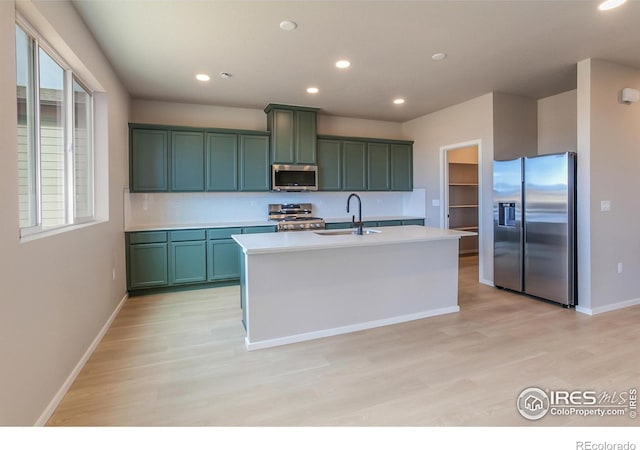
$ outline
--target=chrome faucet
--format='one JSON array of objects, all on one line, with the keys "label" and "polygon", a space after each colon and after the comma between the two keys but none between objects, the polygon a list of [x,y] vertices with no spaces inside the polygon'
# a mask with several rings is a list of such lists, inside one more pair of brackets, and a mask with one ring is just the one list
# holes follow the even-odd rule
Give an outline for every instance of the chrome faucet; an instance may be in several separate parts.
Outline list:
[{"label": "chrome faucet", "polygon": [[358,208],[358,222],[355,221],[355,215],[352,215],[352,226],[356,228],[357,235],[363,235],[362,209],[362,205],[360,197],[355,193],[349,195],[347,202],[347,212],[350,212],[350,201],[352,197],[356,197],[359,203]]}]

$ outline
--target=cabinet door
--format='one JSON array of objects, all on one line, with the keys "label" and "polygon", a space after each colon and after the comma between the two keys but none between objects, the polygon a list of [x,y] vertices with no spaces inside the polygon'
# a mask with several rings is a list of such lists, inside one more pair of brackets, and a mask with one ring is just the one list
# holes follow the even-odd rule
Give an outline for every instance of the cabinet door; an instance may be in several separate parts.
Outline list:
[{"label": "cabinet door", "polygon": [[128,254],[129,290],[166,286],[168,284],[167,243],[151,243],[149,244],[143,244],[129,245]]},{"label": "cabinet door", "polygon": [[206,262],[206,241],[186,241],[182,242],[172,242],[169,244],[170,262],[170,284],[184,284],[189,283],[202,282],[207,280]]},{"label": "cabinet door", "polygon": [[171,131],[171,191],[204,191],[204,134],[200,132]]},{"label": "cabinet door", "polygon": [[294,120],[295,112],[292,110],[285,110],[273,109],[268,116],[268,127],[271,132],[272,139],[271,144],[272,161],[278,163],[292,163],[295,161],[294,146],[295,142],[294,137],[295,128],[294,127]]},{"label": "cabinet door", "polygon": [[389,190],[391,185],[390,154],[390,148],[389,144],[379,143],[367,143],[368,177],[368,190],[382,191]]},{"label": "cabinet door", "polygon": [[222,239],[220,240],[212,240],[208,242],[208,280],[213,281],[231,279],[239,279],[240,275],[240,248],[236,242],[232,239]]},{"label": "cabinet door", "polygon": [[207,133],[206,138],[206,191],[236,191],[238,188],[238,137],[234,134],[225,134]]},{"label": "cabinet door", "polygon": [[168,175],[168,132],[164,130],[133,129],[131,132],[130,149],[130,188],[132,192],[165,192],[169,190]]},{"label": "cabinet door", "polygon": [[318,189],[322,191],[338,191],[342,189],[342,177],[341,142],[338,140],[330,140],[318,139],[317,144],[318,182]]},{"label": "cabinet door", "polygon": [[412,146],[408,144],[391,144],[391,168],[392,172],[391,179],[391,189],[399,191],[409,191],[413,190],[413,171]]},{"label": "cabinet door", "polygon": [[269,140],[267,136],[240,135],[240,153],[241,159],[240,163],[241,171],[241,180],[240,191],[266,191],[270,190],[269,157]]},{"label": "cabinet door", "polygon": [[344,141],[342,150],[343,162],[342,168],[343,174],[343,189],[350,191],[359,191],[367,189],[366,162],[366,145],[364,142]]},{"label": "cabinet door", "polygon": [[295,111],[295,141],[296,145],[295,152],[295,162],[299,164],[316,164],[316,111]]}]

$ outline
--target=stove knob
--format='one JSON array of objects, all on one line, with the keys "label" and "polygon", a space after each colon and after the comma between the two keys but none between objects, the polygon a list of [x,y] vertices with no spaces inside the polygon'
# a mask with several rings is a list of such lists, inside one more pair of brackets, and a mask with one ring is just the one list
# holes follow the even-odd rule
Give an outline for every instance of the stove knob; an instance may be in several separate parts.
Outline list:
[{"label": "stove knob", "polygon": [[300,224],[299,227],[300,229],[304,229],[304,224]]},{"label": "stove knob", "polygon": [[283,226],[282,224],[282,229],[286,230],[290,227],[288,225],[284,224]]}]

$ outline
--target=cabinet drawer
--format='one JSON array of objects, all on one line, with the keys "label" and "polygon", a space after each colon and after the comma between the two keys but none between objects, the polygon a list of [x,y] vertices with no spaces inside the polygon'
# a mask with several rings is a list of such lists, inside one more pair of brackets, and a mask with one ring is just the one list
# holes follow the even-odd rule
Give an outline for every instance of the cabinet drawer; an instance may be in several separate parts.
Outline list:
[{"label": "cabinet drawer", "polygon": [[182,241],[189,241],[206,240],[206,233],[204,229],[197,229],[195,230],[179,230],[170,232],[170,237],[171,241],[175,242]]},{"label": "cabinet drawer", "polygon": [[231,235],[236,234],[242,234],[242,228],[217,228],[215,229],[207,229],[207,239],[211,240],[218,239],[227,239],[231,238]]},{"label": "cabinet drawer", "polygon": [[163,231],[154,232],[138,232],[129,234],[129,244],[136,244],[157,243],[166,242],[167,240],[167,232]]},{"label": "cabinet drawer", "polygon": [[243,233],[245,234],[266,233],[275,232],[277,227],[273,226],[258,226],[256,227],[246,227],[243,229]]},{"label": "cabinet drawer", "polygon": [[389,220],[387,221],[380,221],[378,225],[380,227],[396,226],[400,226],[402,225],[402,221],[400,220]]},{"label": "cabinet drawer", "polygon": [[351,222],[341,222],[337,223],[326,223],[325,227],[327,230],[338,229],[346,229],[351,228]]}]

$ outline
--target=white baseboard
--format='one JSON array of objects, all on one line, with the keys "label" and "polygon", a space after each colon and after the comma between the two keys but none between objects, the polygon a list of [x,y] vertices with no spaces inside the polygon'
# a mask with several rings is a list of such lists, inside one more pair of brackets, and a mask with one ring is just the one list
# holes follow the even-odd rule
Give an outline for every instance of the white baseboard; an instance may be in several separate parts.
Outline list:
[{"label": "white baseboard", "polygon": [[452,313],[459,312],[461,308],[457,305],[455,306],[431,310],[384,319],[338,327],[330,329],[316,331],[289,336],[277,338],[254,342],[250,342],[248,337],[245,338],[245,345],[248,351],[273,347],[310,340],[332,336],[384,326],[416,320],[434,316]]},{"label": "white baseboard", "polygon": [[51,416],[61,401],[92,354],[108,330],[117,315],[128,298],[128,292],[122,299],[92,342],[72,371],[46,408],[33,426],[44,426]]},{"label": "white baseboard", "polygon": [[493,281],[484,278],[480,278],[479,281],[482,284],[489,285],[487,286],[495,287]]},{"label": "white baseboard", "polygon": [[579,305],[576,306],[576,311],[584,314],[591,315],[595,315],[604,313],[633,306],[640,305],[640,298],[638,298],[599,307],[593,308],[586,308]]}]

